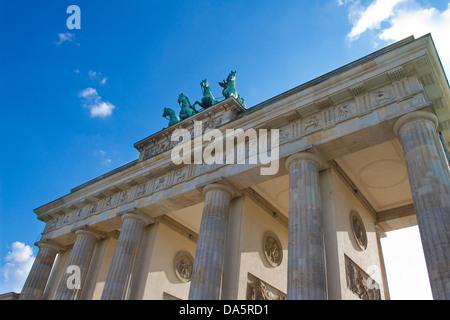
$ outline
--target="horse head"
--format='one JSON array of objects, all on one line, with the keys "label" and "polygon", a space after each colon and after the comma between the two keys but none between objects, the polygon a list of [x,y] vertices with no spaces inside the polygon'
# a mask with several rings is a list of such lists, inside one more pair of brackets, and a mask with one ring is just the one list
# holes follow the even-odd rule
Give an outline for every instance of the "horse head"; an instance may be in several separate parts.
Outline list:
[{"label": "horse head", "polygon": [[184,97],[183,93],[180,93],[177,101],[179,103],[181,103],[185,100]]},{"label": "horse head", "polygon": [[207,79],[205,79],[201,81],[200,85],[205,89],[209,87],[209,83],[208,83]]},{"label": "horse head", "polygon": [[181,93],[178,98],[178,100],[177,100],[179,104],[181,104],[182,109],[184,107],[191,107],[191,104],[187,96],[186,96],[182,93]]},{"label": "horse head", "polygon": [[236,71],[231,71],[227,78],[227,82],[234,81],[235,81],[236,73]]}]

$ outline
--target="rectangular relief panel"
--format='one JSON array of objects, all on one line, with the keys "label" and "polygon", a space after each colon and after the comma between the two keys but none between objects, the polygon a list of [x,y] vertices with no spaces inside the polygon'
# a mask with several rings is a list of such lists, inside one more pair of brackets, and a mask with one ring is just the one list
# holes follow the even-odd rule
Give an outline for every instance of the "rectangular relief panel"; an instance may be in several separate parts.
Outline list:
[{"label": "rectangular relief panel", "polygon": [[355,294],[362,300],[381,300],[381,295],[380,288],[379,284],[358,266],[358,265],[345,255],[345,262],[346,278],[347,288]]},{"label": "rectangular relief panel", "polygon": [[247,291],[246,300],[286,300],[286,294],[267,283],[258,278],[250,273],[248,273],[247,287]]}]

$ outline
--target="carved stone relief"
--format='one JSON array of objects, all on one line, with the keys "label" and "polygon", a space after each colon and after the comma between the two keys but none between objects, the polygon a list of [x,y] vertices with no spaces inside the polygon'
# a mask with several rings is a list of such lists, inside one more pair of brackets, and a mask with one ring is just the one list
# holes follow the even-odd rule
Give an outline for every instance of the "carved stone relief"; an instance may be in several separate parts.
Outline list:
[{"label": "carved stone relief", "polygon": [[178,142],[176,141],[163,141],[161,142],[155,146],[147,149],[145,150],[143,160],[145,160],[164,152],[174,147]]},{"label": "carved stone relief", "polygon": [[136,193],[136,197],[140,197],[144,195],[146,190],[146,183],[142,183],[144,184],[140,184],[137,188]]},{"label": "carved stone relief", "polygon": [[180,168],[175,170],[174,175],[174,183],[178,183],[183,181],[187,178],[189,169],[187,167],[185,168]]},{"label": "carved stone relief", "polygon": [[96,212],[97,211],[98,203],[95,203],[91,204],[89,211],[89,214],[92,214]]},{"label": "carved stone relief", "polygon": [[123,203],[129,200],[130,196],[129,194],[129,190],[125,190],[124,192],[123,190],[120,196],[119,203]]},{"label": "carved stone relief", "polygon": [[202,129],[204,133],[207,129],[212,129],[216,127],[221,124],[222,117],[218,117],[217,118],[206,120],[204,120],[202,124]]},{"label": "carved stone relief", "polygon": [[252,274],[248,273],[247,288],[246,300],[286,300],[286,294],[258,278]]},{"label": "carved stone relief", "polygon": [[[159,154],[171,149],[177,145],[181,141],[171,141],[171,134],[165,131],[165,138],[161,140],[154,140],[152,146],[146,149],[145,149],[144,153],[143,160],[146,160]],[[215,128],[221,124],[222,119],[221,117],[211,118],[202,120],[201,132],[194,132],[193,128],[189,130],[192,138],[200,134],[204,133],[207,129],[211,129]]]},{"label": "carved stone relief", "polygon": [[350,222],[353,235],[356,242],[358,246],[361,250],[365,250],[367,247],[367,234],[362,220],[357,211],[353,210],[352,210],[350,214]]},{"label": "carved stone relief", "polygon": [[110,197],[107,197],[104,204],[104,208],[106,209],[110,207],[111,207],[112,203],[112,196],[108,196]]},{"label": "carved stone relief", "polygon": [[354,262],[345,255],[345,260],[346,278],[347,288],[355,294],[362,300],[381,300],[381,294],[379,284],[377,283]]},{"label": "carved stone relief", "polygon": [[198,175],[199,175],[211,170],[213,168],[214,164],[207,164],[203,162],[200,164],[195,166],[195,174]]},{"label": "carved stone relief", "polygon": [[319,127],[319,120],[315,114],[307,119],[306,120],[304,124],[304,131],[307,131],[315,129],[318,127]]},{"label": "carved stone relief", "polygon": [[192,276],[194,259],[190,253],[186,251],[181,251],[176,254],[176,255],[173,262],[173,265],[175,273],[178,279],[183,282],[188,282],[190,281]]},{"label": "carved stone relief", "polygon": [[163,292],[163,296],[162,299],[165,300],[181,300],[181,299],[166,292]]},{"label": "carved stone relief", "polygon": [[55,219],[52,219],[50,226],[50,230],[54,229],[57,225],[58,221],[58,218],[53,218]]},{"label": "carved stone relief", "polygon": [[279,134],[279,140],[280,142],[284,142],[290,139],[290,127],[285,129],[280,129]]},{"label": "carved stone relief", "polygon": [[353,110],[354,106],[352,104],[348,103],[344,103],[339,105],[335,108],[336,120],[337,121],[341,121],[353,115]]},{"label": "carved stone relief", "polygon": [[65,215],[63,220],[63,224],[68,223],[70,221],[71,213],[69,213]]},{"label": "carved stone relief", "polygon": [[168,178],[168,176],[166,175],[161,177],[160,177],[155,180],[153,191],[158,191],[162,189],[166,186]]},{"label": "carved stone relief", "polygon": [[376,107],[385,104],[394,100],[395,98],[393,87],[389,85],[376,90],[372,92],[371,93],[373,104]]},{"label": "carved stone relief", "polygon": [[77,211],[77,212],[75,216],[75,220],[76,220],[82,217],[83,209],[81,208],[80,207]]},{"label": "carved stone relief", "polygon": [[263,241],[263,248],[264,254],[267,260],[271,266],[276,267],[277,267],[281,264],[283,256],[283,252],[281,244],[277,236],[272,232],[269,231],[264,234]]}]

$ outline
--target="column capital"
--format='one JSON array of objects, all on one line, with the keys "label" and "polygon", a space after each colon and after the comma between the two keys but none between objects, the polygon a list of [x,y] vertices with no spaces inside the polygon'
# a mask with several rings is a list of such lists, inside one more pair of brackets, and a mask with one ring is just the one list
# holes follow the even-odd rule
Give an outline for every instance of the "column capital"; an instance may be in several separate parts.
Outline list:
[{"label": "column capital", "polygon": [[204,186],[202,191],[205,196],[206,194],[206,193],[217,190],[225,192],[229,194],[231,199],[237,195],[237,193],[234,189],[234,188],[228,185],[219,183],[213,183],[205,186]]},{"label": "column capital", "polygon": [[102,233],[94,229],[87,227],[89,226],[84,226],[82,227],[72,231],[76,234],[74,235],[78,236],[79,234],[83,234],[88,235],[95,238],[97,240],[104,238],[105,238],[105,235]]},{"label": "column capital", "polygon": [[393,127],[394,134],[398,137],[399,137],[399,133],[401,128],[406,124],[412,121],[418,120],[422,120],[432,122],[435,128],[435,130],[438,126],[438,120],[437,116],[430,112],[424,111],[415,111],[402,116],[395,123]]},{"label": "column capital", "polygon": [[322,160],[318,155],[308,152],[301,152],[292,155],[287,158],[285,162],[285,167],[289,170],[292,163],[299,161],[311,161],[315,162],[318,167],[319,171],[323,165],[323,161]]},{"label": "column capital", "polygon": [[133,219],[137,220],[141,222],[146,226],[155,222],[152,218],[141,212],[136,210],[132,210],[134,211],[130,211],[123,214],[121,216],[122,221],[124,221],[127,219]]},{"label": "column capital", "polygon": [[65,249],[65,248],[51,241],[47,240],[42,240],[35,242],[34,245],[40,248],[49,248],[54,250],[58,252],[66,250]]}]

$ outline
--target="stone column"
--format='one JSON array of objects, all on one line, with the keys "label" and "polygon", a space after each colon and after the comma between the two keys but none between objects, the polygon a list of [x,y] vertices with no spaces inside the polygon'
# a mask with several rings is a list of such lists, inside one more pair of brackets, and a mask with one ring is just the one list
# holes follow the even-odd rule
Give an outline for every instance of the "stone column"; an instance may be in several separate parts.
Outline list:
[{"label": "stone column", "polygon": [[211,184],[204,187],[203,192],[205,196],[204,207],[197,245],[189,296],[189,300],[220,300],[221,283],[222,279],[227,228],[229,205],[234,193],[233,189],[227,185],[219,184]]},{"label": "stone column", "polygon": [[[95,245],[98,239],[102,238],[102,235],[97,232],[87,228],[80,229],[75,232],[76,240],[68,260],[67,264],[55,295],[54,300],[75,300],[79,299],[82,288],[83,290],[84,283],[90,264]],[[68,283],[67,284],[69,277],[79,277],[79,288],[69,288]],[[73,266],[78,269],[79,267],[79,275],[77,270],[68,272],[67,271],[68,266]]]},{"label": "stone column", "polygon": [[286,166],[289,171],[289,218],[288,241],[288,273],[287,296],[288,300],[312,300],[327,299],[325,271],[323,229],[319,183],[320,158],[312,153],[303,152],[290,156],[286,161]]},{"label": "stone column", "polygon": [[33,264],[23,288],[19,298],[21,300],[41,300],[55,259],[60,247],[51,243],[47,241],[41,241],[34,244],[39,247],[39,251]]},{"label": "stone column", "polygon": [[103,300],[126,300],[128,297],[128,292],[135,263],[137,254],[145,227],[152,222],[151,218],[143,214],[135,213],[127,213],[122,216],[123,224],[110,267],[105,283],[101,298]]},{"label": "stone column", "polygon": [[436,131],[438,120],[434,114],[423,111],[416,111],[403,116],[394,124],[394,131],[400,139],[403,149],[414,205],[431,287],[434,299],[441,299],[446,300],[450,299],[450,258],[449,245],[450,223],[450,177],[448,165]]},{"label": "stone column", "polygon": [[43,295],[42,300],[53,300],[57,289],[61,279],[64,273],[70,253],[66,250],[62,251],[59,251],[55,261],[46,286]]}]

